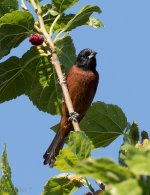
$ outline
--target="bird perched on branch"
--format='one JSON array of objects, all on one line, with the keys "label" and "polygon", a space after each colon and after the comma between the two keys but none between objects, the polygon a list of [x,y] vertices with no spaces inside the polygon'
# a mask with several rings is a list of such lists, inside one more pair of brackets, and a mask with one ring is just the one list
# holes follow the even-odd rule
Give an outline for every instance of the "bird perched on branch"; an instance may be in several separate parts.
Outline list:
[{"label": "bird perched on branch", "polygon": [[63,146],[66,138],[69,133],[73,128],[72,123],[70,119],[71,119],[75,120],[76,118],[79,123],[81,120],[85,115],[87,111],[90,106],[95,95],[99,79],[99,76],[97,71],[96,70],[96,52],[92,50],[87,48],[87,49],[82,50],[77,57],[76,64],[72,66],[67,76],[66,81],[66,82],[72,102],[75,113],[69,113],[66,105],[65,100],[63,100],[62,105],[62,114],[60,124],[60,128],[56,134],[51,144],[45,153],[43,157],[44,159],[44,164],[49,164],[50,167],[53,167],[56,157],[59,153],[60,149],[62,149]]}]

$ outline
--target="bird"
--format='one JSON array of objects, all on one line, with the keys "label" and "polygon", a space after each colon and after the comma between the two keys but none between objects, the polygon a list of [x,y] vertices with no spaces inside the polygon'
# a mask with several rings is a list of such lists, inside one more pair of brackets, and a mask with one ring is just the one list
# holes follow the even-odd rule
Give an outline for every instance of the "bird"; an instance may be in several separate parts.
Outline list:
[{"label": "bird", "polygon": [[66,139],[70,131],[74,130],[73,129],[72,121],[70,119],[74,120],[76,119],[79,123],[85,115],[91,104],[95,95],[99,81],[99,75],[97,71],[96,70],[96,54],[98,53],[91,49],[87,48],[81,51],[78,55],[76,59],[76,63],[70,69],[66,77],[66,84],[68,88],[69,94],[72,101],[73,107],[75,112],[73,113],[69,113],[64,99],[63,97],[62,106],[62,110],[59,130],[57,132],[52,142],[48,148],[43,156],[44,160],[44,165],[48,164],[51,167],[53,167],[57,157],[61,149],[62,149]]}]

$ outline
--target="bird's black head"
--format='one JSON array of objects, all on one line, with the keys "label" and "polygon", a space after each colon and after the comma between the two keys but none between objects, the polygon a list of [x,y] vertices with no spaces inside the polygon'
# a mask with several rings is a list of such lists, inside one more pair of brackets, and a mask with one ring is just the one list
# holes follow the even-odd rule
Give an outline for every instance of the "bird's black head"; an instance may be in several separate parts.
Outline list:
[{"label": "bird's black head", "polygon": [[77,66],[82,68],[86,70],[90,70],[94,71],[96,68],[96,59],[95,57],[97,53],[95,51],[91,49],[88,48],[83,50],[78,54],[76,64]]}]

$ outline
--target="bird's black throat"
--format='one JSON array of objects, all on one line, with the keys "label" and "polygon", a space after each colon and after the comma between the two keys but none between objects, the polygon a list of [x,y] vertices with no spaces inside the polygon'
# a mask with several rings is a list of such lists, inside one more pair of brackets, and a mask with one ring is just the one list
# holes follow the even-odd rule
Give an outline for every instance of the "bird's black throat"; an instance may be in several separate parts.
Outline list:
[{"label": "bird's black throat", "polygon": [[96,59],[95,55],[96,57],[96,52],[93,50],[88,48],[83,50],[82,50],[77,57],[76,64],[77,66],[85,70],[89,70],[94,71],[96,70]]},{"label": "bird's black throat", "polygon": [[77,66],[85,70],[89,70],[94,71],[96,70],[96,58],[95,57],[91,58],[93,59],[83,60],[78,59],[76,63]]}]

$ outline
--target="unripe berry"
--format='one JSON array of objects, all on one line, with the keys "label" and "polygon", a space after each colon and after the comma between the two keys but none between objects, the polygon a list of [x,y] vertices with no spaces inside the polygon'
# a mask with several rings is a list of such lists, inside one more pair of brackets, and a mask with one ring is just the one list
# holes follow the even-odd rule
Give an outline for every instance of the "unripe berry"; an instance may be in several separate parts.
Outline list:
[{"label": "unripe berry", "polygon": [[44,40],[44,36],[39,34],[32,34],[29,38],[29,40],[32,44],[37,46],[42,45],[42,44]]}]

